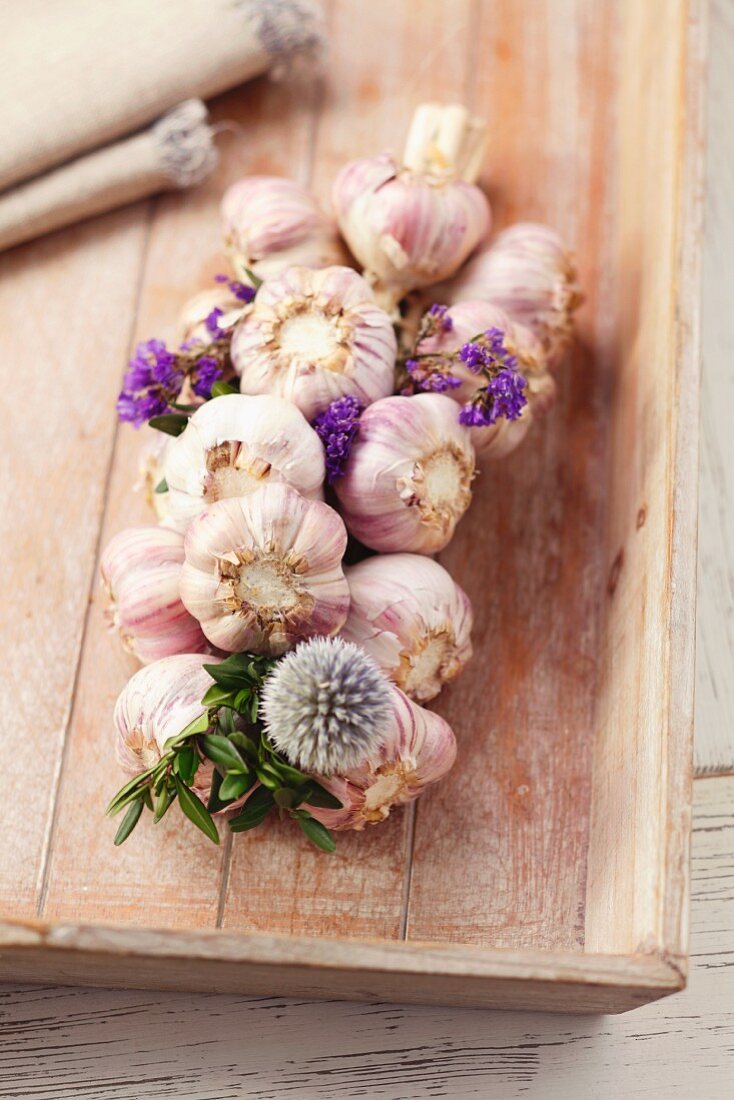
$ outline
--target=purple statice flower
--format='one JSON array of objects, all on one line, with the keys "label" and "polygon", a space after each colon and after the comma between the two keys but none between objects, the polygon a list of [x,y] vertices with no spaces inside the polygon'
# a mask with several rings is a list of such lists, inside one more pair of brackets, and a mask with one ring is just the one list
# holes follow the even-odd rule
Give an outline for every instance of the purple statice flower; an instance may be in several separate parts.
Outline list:
[{"label": "purple statice flower", "polygon": [[214,356],[203,356],[196,361],[192,375],[192,388],[195,394],[206,399],[210,399],[213,383],[222,376],[223,372],[221,364]]},{"label": "purple statice flower", "polygon": [[434,331],[449,332],[453,330],[453,320],[448,314],[448,306],[442,304],[434,303],[426,313],[432,320]]},{"label": "purple statice flower", "polygon": [[222,329],[219,323],[224,311],[220,308],[216,307],[209,313],[205,319],[205,324],[207,331],[214,340],[219,340],[226,339],[228,335],[226,330]]},{"label": "purple statice flower", "polygon": [[134,357],[129,361],[116,407],[120,421],[131,423],[137,428],[153,417],[164,414],[179,395],[185,375],[178,363],[176,355],[167,349],[165,344],[157,339],[137,344]]},{"label": "purple statice flower", "polygon": [[255,288],[245,283],[235,280],[230,279],[226,274],[218,274],[213,277],[216,282],[227,285],[234,297],[245,303],[249,303],[254,299],[256,292]]},{"label": "purple statice flower", "polygon": [[501,418],[513,421],[518,419],[528,401],[523,392],[526,386],[526,380],[515,367],[509,366],[500,370],[490,378],[485,386],[479,389],[470,403],[462,407],[459,416],[460,422],[466,426],[473,427],[489,426]]},{"label": "purple statice flower", "polygon": [[428,392],[445,393],[449,390],[457,388],[461,385],[461,380],[452,375],[446,368],[447,364],[439,357],[428,356],[423,359],[408,359],[405,363],[405,368],[416,390],[420,392]]},{"label": "purple statice flower", "polygon": [[484,371],[494,372],[505,367],[517,368],[517,359],[504,344],[504,332],[497,328],[490,328],[478,337],[462,345],[458,353],[459,358],[469,369],[478,374]]},{"label": "purple statice flower", "polygon": [[364,409],[364,404],[351,394],[338,399],[331,403],[326,410],[319,414],[313,422],[313,426],[324,446],[327,480],[331,484],[343,475],[352,445],[359,429],[359,418]]}]

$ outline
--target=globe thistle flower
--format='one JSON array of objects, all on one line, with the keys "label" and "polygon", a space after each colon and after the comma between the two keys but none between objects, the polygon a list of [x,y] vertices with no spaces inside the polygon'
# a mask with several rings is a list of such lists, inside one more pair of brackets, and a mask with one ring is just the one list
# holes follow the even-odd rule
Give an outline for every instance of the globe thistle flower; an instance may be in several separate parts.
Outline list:
[{"label": "globe thistle flower", "polygon": [[260,696],[261,712],[267,734],[273,745],[295,765],[305,771],[327,776],[346,772],[365,762],[378,751],[385,732],[390,726],[392,711],[390,684],[373,659],[356,645],[339,638],[318,637],[301,643],[281,660],[266,681]]}]

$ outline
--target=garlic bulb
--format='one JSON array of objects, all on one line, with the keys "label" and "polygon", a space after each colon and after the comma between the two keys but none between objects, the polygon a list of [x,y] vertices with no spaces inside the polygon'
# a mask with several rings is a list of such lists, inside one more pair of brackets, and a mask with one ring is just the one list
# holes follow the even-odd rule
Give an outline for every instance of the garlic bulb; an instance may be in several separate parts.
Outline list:
[{"label": "garlic bulb", "polygon": [[373,659],[360,647],[341,638],[316,637],[301,643],[281,660],[267,678],[260,696],[261,713],[267,735],[273,746],[301,770],[327,775],[344,772],[378,756],[382,737],[392,726],[393,705],[390,684]]},{"label": "garlic bulb", "polygon": [[436,299],[453,303],[468,299],[481,299],[493,302],[504,309],[512,319],[530,328],[541,341],[550,360],[558,359],[571,337],[574,310],[580,305],[582,299],[573,258],[555,231],[541,224],[519,222],[500,233],[492,245],[478,253],[445,287],[437,288]]},{"label": "garlic bulb", "polygon": [[446,546],[453,535],[456,524],[466,510],[471,500],[471,484],[475,468],[475,455],[468,430],[459,423],[456,403],[442,394],[424,393],[411,397],[395,396],[383,399],[368,407],[362,415],[358,434],[351,451],[344,475],[335,484],[347,527],[364,545],[383,552],[405,551],[432,554]]},{"label": "garlic bulb", "polygon": [[397,687],[391,689],[392,715],[389,727],[382,737],[378,753],[362,764],[338,777],[318,777],[320,783],[342,802],[341,809],[328,809],[307,805],[309,813],[327,827],[334,830],[363,830],[367,825],[376,824],[386,819],[393,807],[413,801],[430,785],[442,779],[451,769],[456,757],[456,741],[452,730],[443,718],[415,704]]},{"label": "garlic bulb", "polygon": [[231,653],[245,651],[278,656],[306,637],[334,634],[345,624],[350,594],[340,565],[346,545],[346,532],[340,516],[325,503],[305,499],[290,486],[273,482],[246,496],[218,501],[198,516],[190,526],[185,539],[186,560],[181,573],[180,592],[185,607],[201,623],[205,636],[216,646]]},{"label": "garlic bulb", "polygon": [[450,278],[489,231],[490,209],[484,193],[474,184],[484,146],[484,125],[462,107],[425,104],[414,115],[401,166],[388,154],[351,161],[340,171],[333,188],[333,203],[341,232],[385,308],[392,309],[408,291]]},{"label": "garlic bulb", "polygon": [[168,492],[157,491],[164,481],[164,464],[166,451],[171,437],[158,432],[150,432],[151,439],[146,442],[141,449],[138,461],[138,477],[133,487],[135,492],[142,492],[146,501],[162,525],[169,526]]},{"label": "garlic bulb", "polygon": [[168,492],[168,522],[178,530],[184,532],[191,521],[209,504],[225,498],[245,496],[266,484],[280,482],[288,484],[310,499],[322,499],[325,468],[323,448],[315,431],[292,403],[273,395],[248,396],[240,394],[226,394],[207,402],[192,415],[184,431],[169,443],[166,451],[164,469]]},{"label": "garlic bulb", "polygon": [[100,571],[111,602],[108,615],[112,624],[118,631],[125,648],[144,664],[175,654],[201,652],[210,649],[198,623],[186,610],[179,595],[179,581],[184,558],[183,539],[181,535],[162,527],[140,526],[122,530],[108,544],[101,557]]},{"label": "garlic bulb", "polygon": [[534,420],[543,416],[553,402],[557,385],[548,369],[548,356],[541,341],[530,328],[513,320],[501,307],[492,302],[475,299],[458,302],[445,312],[444,320],[434,333],[416,344],[416,353],[422,355],[451,356],[450,373],[462,383],[458,388],[447,390],[447,394],[462,406],[470,400],[482,380],[454,353],[480,333],[493,329],[502,331],[504,347],[517,358],[517,365],[527,383],[525,391],[527,402],[518,420],[501,419],[490,425],[470,428],[472,442],[479,457],[497,459],[509,453],[522,441]]},{"label": "garlic bulb", "polygon": [[334,223],[321,209],[312,193],[291,180],[277,177],[253,176],[239,180],[228,188],[221,203],[221,215],[225,244],[232,268],[239,279],[246,279],[248,269],[261,278],[269,277],[293,265],[318,268],[345,263],[346,256]]},{"label": "garlic bulb", "polygon": [[393,392],[396,339],[390,318],[376,303],[368,284],[352,269],[333,266],[319,271],[295,266],[263,283],[251,308],[235,329],[230,352],[244,394],[274,393],[295,403],[310,421],[339,397],[352,394],[366,404]]},{"label": "garlic bulb", "polygon": [[342,637],[362,647],[378,665],[410,698],[422,703],[436,696],[444,684],[459,674],[471,656],[472,609],[469,598],[444,568],[432,559],[413,554],[389,554],[369,558],[345,570],[350,592],[349,616],[341,632]]},{"label": "garlic bulb", "polygon": [[[213,681],[202,665],[219,663],[219,658],[200,654],[180,654],[161,659],[137,671],[120,693],[115,706],[113,720],[116,736],[116,756],[120,765],[128,775],[133,776],[154,766],[161,757],[167,740],[176,736],[203,712],[201,700]],[[211,770],[207,768],[210,782]]]}]

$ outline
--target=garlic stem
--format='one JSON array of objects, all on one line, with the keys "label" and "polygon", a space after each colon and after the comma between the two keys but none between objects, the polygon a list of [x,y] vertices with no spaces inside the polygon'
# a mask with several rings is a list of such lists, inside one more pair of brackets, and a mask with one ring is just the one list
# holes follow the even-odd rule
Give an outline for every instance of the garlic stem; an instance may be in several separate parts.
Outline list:
[{"label": "garlic stem", "polygon": [[486,145],[486,124],[478,116],[472,116],[466,108],[459,104],[442,105],[434,103],[427,103],[419,106],[414,113],[407,137],[403,158],[403,166],[419,173],[460,179],[473,184],[478,176]]}]

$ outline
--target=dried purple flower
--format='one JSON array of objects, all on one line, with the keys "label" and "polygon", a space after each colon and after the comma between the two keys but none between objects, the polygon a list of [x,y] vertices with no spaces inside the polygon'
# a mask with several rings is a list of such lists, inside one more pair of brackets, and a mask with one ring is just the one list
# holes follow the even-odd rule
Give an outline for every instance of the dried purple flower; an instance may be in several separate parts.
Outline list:
[{"label": "dried purple flower", "polygon": [[313,426],[324,446],[327,482],[331,484],[343,475],[352,445],[359,429],[359,418],[364,409],[364,404],[353,395],[347,395],[332,402],[313,422]]},{"label": "dried purple flower", "polygon": [[222,316],[224,311],[219,307],[215,307],[205,318],[205,325],[208,333],[216,340],[225,339],[227,336],[227,331],[221,328],[219,321]]},{"label": "dried purple flower", "polygon": [[453,328],[453,320],[448,313],[448,306],[443,304],[434,303],[428,311],[428,315],[435,320],[437,329],[443,332],[450,332]]},{"label": "dried purple flower", "polygon": [[214,276],[214,280],[219,283],[226,284],[233,295],[240,301],[248,303],[254,299],[256,292],[255,288],[245,283],[235,280],[230,279],[226,274],[218,274]]},{"label": "dried purple flower", "polygon": [[405,368],[413,384],[409,392],[431,392],[444,393],[461,385],[461,380],[453,376],[447,368],[447,362],[439,356],[424,356],[426,357],[405,360]]},{"label": "dried purple flower", "polygon": [[506,367],[489,378],[486,385],[478,389],[471,402],[461,408],[459,421],[466,426],[473,427],[489,426],[502,417],[511,421],[518,420],[528,400],[523,393],[527,382],[516,368]]},{"label": "dried purple flower", "polygon": [[163,342],[155,339],[137,344],[134,356],[129,362],[117,403],[118,418],[139,427],[152,417],[163,414],[179,396],[185,375],[178,365],[176,355],[168,350]]},{"label": "dried purple flower", "polygon": [[195,394],[208,400],[211,396],[212,387],[215,381],[221,377],[223,372],[221,362],[212,356],[203,356],[196,361],[192,377],[192,388]]}]

